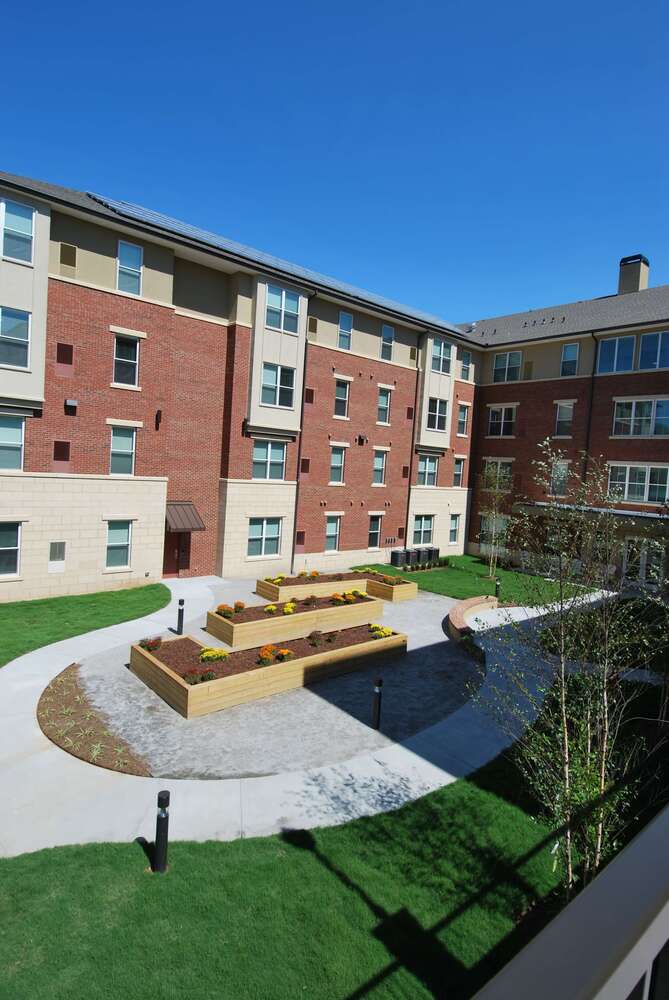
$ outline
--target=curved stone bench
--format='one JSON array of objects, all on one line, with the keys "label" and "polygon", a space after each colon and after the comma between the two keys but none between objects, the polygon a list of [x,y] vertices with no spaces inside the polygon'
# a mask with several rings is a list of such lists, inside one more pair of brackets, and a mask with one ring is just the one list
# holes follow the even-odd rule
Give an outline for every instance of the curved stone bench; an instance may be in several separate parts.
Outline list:
[{"label": "curved stone bench", "polygon": [[474,611],[480,611],[498,607],[498,598],[488,595],[480,595],[458,602],[451,610],[448,615],[448,628],[450,636],[456,641],[460,641],[467,636],[472,635],[473,629],[467,623],[467,617]]}]

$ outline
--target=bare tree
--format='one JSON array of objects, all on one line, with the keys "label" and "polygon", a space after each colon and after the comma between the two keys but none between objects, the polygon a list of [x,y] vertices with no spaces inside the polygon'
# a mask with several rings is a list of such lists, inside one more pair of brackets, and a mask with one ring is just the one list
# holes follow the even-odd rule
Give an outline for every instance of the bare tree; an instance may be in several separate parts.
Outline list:
[{"label": "bare tree", "polygon": [[510,530],[510,500],[512,485],[512,476],[507,463],[492,461],[486,461],[478,480],[482,529],[478,536],[481,548],[486,547],[486,551],[490,578],[494,577],[501,552],[505,549]]}]

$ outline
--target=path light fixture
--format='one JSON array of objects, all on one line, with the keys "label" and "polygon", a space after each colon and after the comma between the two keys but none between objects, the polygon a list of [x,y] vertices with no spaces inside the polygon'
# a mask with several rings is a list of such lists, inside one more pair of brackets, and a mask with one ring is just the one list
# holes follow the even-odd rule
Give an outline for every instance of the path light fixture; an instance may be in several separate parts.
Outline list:
[{"label": "path light fixture", "polygon": [[157,803],[158,809],[156,823],[156,835],[151,868],[154,873],[165,873],[167,869],[167,862],[169,815],[170,791],[165,790],[158,792]]},{"label": "path light fixture", "polygon": [[184,600],[182,597],[178,602],[178,612],[176,632],[177,635],[183,635],[184,615]]},{"label": "path light fixture", "polygon": [[378,731],[380,728],[383,678],[377,678],[374,684],[372,714],[372,727]]}]

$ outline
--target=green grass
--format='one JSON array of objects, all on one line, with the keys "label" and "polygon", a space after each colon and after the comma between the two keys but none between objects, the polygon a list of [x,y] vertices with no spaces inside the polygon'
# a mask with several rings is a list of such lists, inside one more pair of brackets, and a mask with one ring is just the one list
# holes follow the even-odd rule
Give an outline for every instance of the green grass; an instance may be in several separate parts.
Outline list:
[{"label": "green grass", "polygon": [[[459,599],[483,595],[495,595],[495,581],[488,578],[488,563],[473,555],[449,556],[449,566],[437,569],[405,573],[388,565],[374,565],[377,570],[402,577],[417,582],[419,589]],[[530,606],[556,599],[557,593],[555,583],[542,578],[497,567],[496,575],[501,581],[500,600]]]},{"label": "green grass", "polygon": [[0,666],[21,655],[45,645],[96,629],[147,615],[165,606],[170,601],[170,591],[162,584],[154,584],[136,588],[76,596],[0,604]]},{"label": "green grass", "polygon": [[[118,1000],[157,1000],[187,997],[191,1000],[283,1000],[352,997],[368,983],[377,984],[359,995],[397,999],[447,996],[452,1000],[471,996],[539,928],[535,918],[520,924],[516,918],[554,888],[548,832],[513,799],[518,780],[509,763],[498,760],[470,780],[461,780],[398,811],[307,834],[219,843],[174,843],[170,849],[171,870],[164,877],[145,873],[146,859],[138,845],[97,845],[49,850],[0,861],[0,996],[19,1000]],[[173,815],[182,807],[177,793],[173,794]],[[510,789],[504,799],[490,789]]]}]

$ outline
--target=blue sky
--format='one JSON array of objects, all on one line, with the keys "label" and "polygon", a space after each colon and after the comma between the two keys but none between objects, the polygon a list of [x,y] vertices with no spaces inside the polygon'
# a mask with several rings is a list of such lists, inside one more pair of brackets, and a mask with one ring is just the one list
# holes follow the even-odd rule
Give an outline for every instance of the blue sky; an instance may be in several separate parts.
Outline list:
[{"label": "blue sky", "polygon": [[668,6],[658,2],[511,3],[363,2],[152,5],[120,1],[114,4],[10,5],[3,16],[3,114],[1,169],[137,202],[442,316],[455,322],[615,292],[619,257],[641,250],[651,259],[651,284],[669,283]]}]

